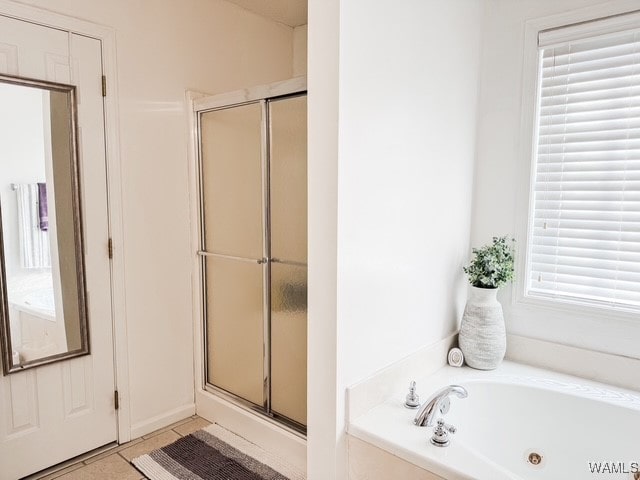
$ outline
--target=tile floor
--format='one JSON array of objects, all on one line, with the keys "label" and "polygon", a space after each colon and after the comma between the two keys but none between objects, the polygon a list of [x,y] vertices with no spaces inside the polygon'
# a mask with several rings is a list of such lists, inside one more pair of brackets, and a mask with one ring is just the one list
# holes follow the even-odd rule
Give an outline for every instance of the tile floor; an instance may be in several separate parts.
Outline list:
[{"label": "tile floor", "polygon": [[97,455],[71,465],[63,469],[40,478],[39,480],[138,480],[146,478],[129,463],[131,459],[167,445],[181,437],[185,436],[209,425],[209,421],[197,416],[193,416],[174,424]]}]

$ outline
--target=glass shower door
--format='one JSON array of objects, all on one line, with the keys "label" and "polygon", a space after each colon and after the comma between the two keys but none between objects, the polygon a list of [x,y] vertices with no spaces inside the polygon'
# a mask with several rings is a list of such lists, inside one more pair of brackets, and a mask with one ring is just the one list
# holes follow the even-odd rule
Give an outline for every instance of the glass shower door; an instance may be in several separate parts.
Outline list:
[{"label": "glass shower door", "polygon": [[222,389],[236,403],[260,412],[300,431],[306,427],[307,315],[307,174],[306,95],[293,95],[204,111],[199,116],[200,139],[201,245],[206,362],[205,373],[207,388],[219,394]]},{"label": "glass shower door", "polygon": [[200,116],[201,146],[202,240],[204,260],[203,281],[206,315],[206,382],[261,407],[265,401],[265,371],[264,360],[265,326],[264,321],[266,300],[265,289],[267,271],[266,254],[263,182],[263,119],[264,101],[241,106],[205,112]]},{"label": "glass shower door", "polygon": [[307,111],[306,96],[297,96],[269,101],[270,163],[271,301],[271,408],[273,412],[306,426],[307,348],[307,129],[306,125]]}]

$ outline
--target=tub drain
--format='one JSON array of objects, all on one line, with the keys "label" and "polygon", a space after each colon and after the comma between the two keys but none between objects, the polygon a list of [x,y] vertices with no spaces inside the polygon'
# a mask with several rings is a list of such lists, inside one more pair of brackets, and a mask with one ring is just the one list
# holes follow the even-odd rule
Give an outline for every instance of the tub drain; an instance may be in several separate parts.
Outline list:
[{"label": "tub drain", "polygon": [[542,456],[535,452],[533,452],[529,454],[528,458],[528,462],[535,466],[539,465],[542,461]]},{"label": "tub drain", "polygon": [[526,462],[530,468],[537,470],[545,469],[547,458],[540,452],[544,452],[539,447],[535,449],[531,448],[523,452],[522,461]]}]

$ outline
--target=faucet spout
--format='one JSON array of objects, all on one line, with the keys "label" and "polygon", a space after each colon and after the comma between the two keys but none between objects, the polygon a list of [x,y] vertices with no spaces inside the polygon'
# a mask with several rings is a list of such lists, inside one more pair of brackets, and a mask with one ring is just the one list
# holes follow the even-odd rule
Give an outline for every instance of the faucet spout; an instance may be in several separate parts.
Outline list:
[{"label": "faucet spout", "polygon": [[434,423],[435,417],[439,410],[440,414],[445,414],[449,411],[450,405],[450,395],[454,394],[459,398],[466,398],[468,394],[467,390],[463,387],[459,385],[450,385],[445,387],[434,394],[423,404],[414,419],[414,424],[422,427],[426,426],[431,427]]}]

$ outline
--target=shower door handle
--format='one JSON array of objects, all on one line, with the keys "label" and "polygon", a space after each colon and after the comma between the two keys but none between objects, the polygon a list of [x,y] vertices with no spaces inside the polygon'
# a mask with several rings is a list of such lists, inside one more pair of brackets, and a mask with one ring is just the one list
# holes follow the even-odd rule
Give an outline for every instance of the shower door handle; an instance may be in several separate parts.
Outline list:
[{"label": "shower door handle", "polygon": [[301,267],[307,267],[307,263],[305,262],[292,261],[275,258],[271,258],[270,261],[272,263],[277,263]]},{"label": "shower door handle", "polygon": [[198,256],[206,257],[208,256],[222,258],[232,260],[247,262],[251,262],[251,263],[255,262],[258,264],[265,264],[270,262],[272,260],[269,258],[261,258],[257,259],[248,257],[242,257],[231,255],[217,253],[205,251],[204,250],[200,250],[196,252]]}]

